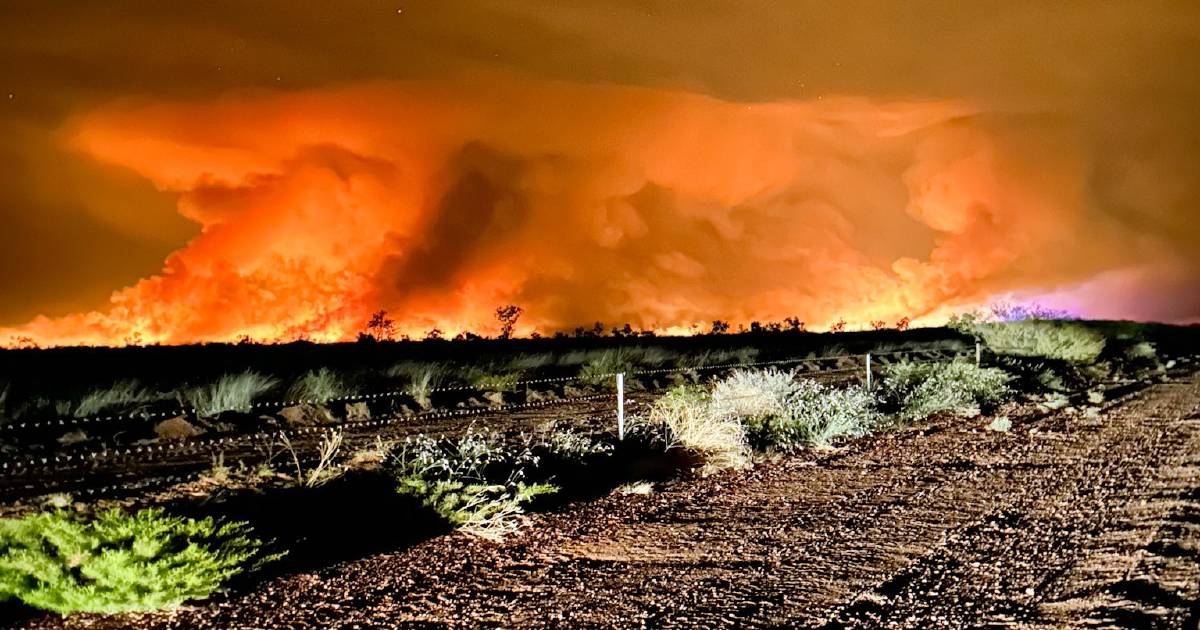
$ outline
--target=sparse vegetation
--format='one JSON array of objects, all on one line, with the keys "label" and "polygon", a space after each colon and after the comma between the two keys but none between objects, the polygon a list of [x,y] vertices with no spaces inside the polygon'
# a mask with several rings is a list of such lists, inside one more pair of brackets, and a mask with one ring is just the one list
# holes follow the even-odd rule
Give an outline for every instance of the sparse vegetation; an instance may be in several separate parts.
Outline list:
[{"label": "sparse vegetation", "polygon": [[231,411],[248,412],[255,399],[275,388],[278,382],[275,378],[265,376],[251,371],[238,374],[222,376],[219,380],[211,384],[186,390],[183,395],[187,403],[194,408],[197,416],[201,418],[212,417],[224,412]]},{"label": "sparse vegetation", "polygon": [[487,368],[472,368],[469,373],[468,380],[471,387],[483,391],[506,392],[516,391],[517,384],[521,379],[523,373],[516,371],[492,371]]},{"label": "sparse vegetation", "polygon": [[636,370],[635,357],[628,351],[618,348],[603,351],[599,354],[594,356],[581,366],[578,375],[583,382],[592,385],[612,384],[615,373],[627,373]]},{"label": "sparse vegetation", "polygon": [[443,386],[449,375],[447,367],[441,364],[413,362],[403,362],[393,365],[387,372],[387,377],[395,379],[403,379],[406,383],[403,390],[413,398],[424,408],[430,408],[432,392]]},{"label": "sparse vegetation", "polygon": [[1043,357],[1081,363],[1090,363],[1096,360],[1105,347],[1106,340],[1103,334],[1089,328],[1084,324],[1073,321],[1032,319],[1014,321],[981,323],[965,316],[957,322],[957,328],[977,337],[993,352],[1000,355],[1010,355],[1026,357]]},{"label": "sparse vegetation", "polygon": [[1002,370],[995,368],[980,368],[969,362],[956,361],[943,363],[920,363],[902,362],[886,368],[883,386],[885,399],[897,409],[901,420],[905,422],[916,421],[937,412],[946,411],[965,416],[978,415],[983,409],[997,405],[1008,397],[1010,377]]},{"label": "sparse vegetation", "polygon": [[170,396],[148,389],[135,380],[116,381],[110,388],[94,390],[85,395],[76,405],[72,415],[76,417],[86,417],[112,411],[130,412],[140,407],[169,398]]},{"label": "sparse vegetation", "polygon": [[543,427],[539,439],[540,444],[550,453],[563,460],[582,460],[592,456],[607,454],[613,451],[612,444],[597,440],[586,434],[556,426],[551,423]]},{"label": "sparse vegetation", "polygon": [[716,413],[733,415],[745,425],[750,445],[759,450],[776,450],[789,451],[808,445],[826,446],[839,438],[863,435],[880,423],[880,415],[875,410],[875,397],[861,387],[838,388],[807,379],[797,379],[794,373],[769,369],[753,371],[738,371],[717,383],[712,392],[712,403]]},{"label": "sparse vegetation", "polygon": [[315,404],[357,395],[357,389],[349,384],[345,379],[325,367],[306,373],[289,388],[285,398],[290,401],[302,401]]},{"label": "sparse vegetation", "polygon": [[263,543],[255,538],[245,523],[218,523],[212,519],[197,520],[167,516],[161,510],[149,509],[130,514],[115,510],[104,512],[89,521],[63,511],[37,513],[18,519],[0,519],[0,599],[16,598],[31,606],[64,614],[83,612],[111,613],[154,610],[181,605],[185,601],[206,598],[224,582],[268,557],[262,555]]},{"label": "sparse vegetation", "polygon": [[529,448],[514,450],[506,449],[498,435],[471,430],[463,437],[438,440],[423,435],[406,441],[394,454],[393,463],[400,493],[414,497],[462,531],[490,540],[498,540],[513,532],[518,526],[526,505],[539,496],[556,492],[559,488],[547,483],[529,482],[528,478],[539,462]]},{"label": "sparse vegetation", "polygon": [[744,467],[749,461],[750,455],[744,428],[737,419],[729,415],[721,415],[713,412],[710,395],[701,388],[682,386],[669,391],[657,400],[648,417],[650,424],[664,426],[667,430],[669,446],[688,449],[700,457],[703,463],[701,472],[705,474],[731,468]]}]

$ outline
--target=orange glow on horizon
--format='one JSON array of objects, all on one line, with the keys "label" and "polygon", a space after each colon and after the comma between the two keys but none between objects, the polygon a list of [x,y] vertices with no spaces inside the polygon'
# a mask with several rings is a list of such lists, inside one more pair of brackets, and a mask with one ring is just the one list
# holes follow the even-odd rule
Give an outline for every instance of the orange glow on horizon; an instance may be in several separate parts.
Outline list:
[{"label": "orange glow on horizon", "polygon": [[67,132],[75,147],[98,160],[127,168],[178,198],[178,212],[200,225],[200,233],[166,260],[161,272],[113,293],[109,309],[35,321],[0,331],[0,339],[26,338],[42,346],[223,341],[352,340],[376,310],[388,310],[400,333],[419,339],[435,327],[449,337],[464,331],[494,335],[496,306],[515,303],[526,309],[517,332],[568,330],[594,322],[687,335],[719,318],[736,326],[799,317],[814,331],[842,318],[852,327],[876,320],[936,324],[952,311],[981,304],[992,295],[1080,282],[1106,265],[1122,263],[1119,230],[1092,215],[1083,191],[1086,171],[1070,133],[1030,133],[959,101],[886,102],[848,97],[776,103],[736,103],[683,92],[491,78],[471,83],[376,83],[290,93],[253,93],[194,103],[121,103],[76,117]]}]

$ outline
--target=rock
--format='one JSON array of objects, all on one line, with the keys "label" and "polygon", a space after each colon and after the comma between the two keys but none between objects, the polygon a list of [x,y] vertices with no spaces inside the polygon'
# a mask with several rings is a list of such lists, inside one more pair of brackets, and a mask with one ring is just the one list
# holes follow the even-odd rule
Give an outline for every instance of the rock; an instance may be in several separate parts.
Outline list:
[{"label": "rock", "polygon": [[505,404],[505,396],[504,392],[497,392],[487,392],[483,394],[483,398],[488,403],[495,406],[500,406]]},{"label": "rock", "polygon": [[162,421],[155,425],[154,430],[160,440],[184,440],[202,434],[204,431],[196,427],[191,423],[182,417],[175,417]]},{"label": "rock", "polygon": [[91,438],[82,430],[76,430],[67,433],[57,439],[57,442],[64,446],[68,446],[87,441]]},{"label": "rock", "polygon": [[345,417],[347,421],[357,422],[370,420],[372,416],[367,402],[356,402],[345,404]]},{"label": "rock", "polygon": [[327,410],[322,407],[306,404],[302,404],[282,408],[276,414],[289,425],[298,426],[305,426],[317,424],[323,424],[333,422],[333,419]]},{"label": "rock", "polygon": [[527,393],[527,401],[533,403],[558,400],[560,398],[554,390],[541,391],[530,389]]}]

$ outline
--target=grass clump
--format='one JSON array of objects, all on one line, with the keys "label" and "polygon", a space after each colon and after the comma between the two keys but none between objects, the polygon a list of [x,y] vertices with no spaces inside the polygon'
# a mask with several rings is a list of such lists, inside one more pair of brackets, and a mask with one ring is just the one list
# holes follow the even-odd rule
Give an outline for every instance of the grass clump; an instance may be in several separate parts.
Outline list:
[{"label": "grass clump", "polygon": [[901,420],[908,422],[919,420],[936,412],[945,411],[968,417],[978,415],[982,409],[999,404],[1011,394],[1010,376],[998,368],[980,368],[969,362],[956,361],[947,363],[923,363],[901,362],[887,368],[883,382],[884,396],[898,409]]},{"label": "grass clump", "polygon": [[693,369],[725,365],[739,365],[753,362],[757,357],[759,352],[757,348],[744,347],[735,349],[713,350],[707,350],[700,353],[687,355],[680,357],[678,363],[679,367]]},{"label": "grass clump", "polygon": [[432,405],[431,397],[433,392],[444,385],[448,377],[448,371],[446,367],[439,364],[415,362],[401,362],[392,366],[386,373],[389,378],[403,380],[405,393],[414,398],[418,404],[427,409]]},{"label": "grass clump", "polygon": [[730,468],[741,468],[748,464],[750,456],[745,430],[741,423],[731,415],[714,412],[711,396],[699,387],[678,386],[670,390],[656,401],[648,416],[649,424],[666,427],[668,436],[668,446],[685,448],[699,456],[703,463],[701,473],[705,474]]},{"label": "grass clump", "polygon": [[186,390],[183,395],[188,404],[195,409],[197,417],[203,418],[212,417],[224,412],[230,411],[249,412],[255,399],[275,388],[278,383],[276,379],[250,371],[239,374],[226,374],[215,383]]},{"label": "grass clump", "polygon": [[286,395],[287,400],[292,401],[307,402],[315,404],[357,395],[358,391],[342,377],[327,368],[321,368],[314,371],[309,371],[291,385]]},{"label": "grass clump", "polygon": [[149,509],[130,514],[117,510],[105,511],[89,521],[62,511],[38,513],[18,519],[0,519],[0,599],[15,598],[31,606],[64,614],[81,612],[112,613],[156,610],[207,597],[228,579],[274,556],[262,556],[263,543],[252,536],[246,523],[219,523],[210,518],[199,520],[167,516],[159,509]]},{"label": "grass clump", "polygon": [[1020,321],[977,323],[970,324],[967,330],[976,336],[995,354],[1031,357],[1043,357],[1079,363],[1093,363],[1105,348],[1106,338],[1101,334],[1077,322],[1069,321],[1029,319]]},{"label": "grass clump", "polygon": [[144,387],[136,380],[125,380],[114,383],[110,388],[94,390],[85,395],[75,406],[73,415],[80,418],[91,416],[110,411],[132,411],[143,406],[166,399],[168,396]]},{"label": "grass clump", "polygon": [[595,355],[581,365],[578,375],[580,380],[590,385],[610,385],[615,387],[615,374],[633,372],[637,366],[634,353],[622,348],[606,350]]},{"label": "grass clump", "polygon": [[538,459],[529,448],[507,449],[498,435],[471,431],[461,438],[434,439],[424,435],[408,440],[393,454],[393,465],[400,493],[414,497],[461,531],[490,540],[500,540],[517,529],[525,507],[538,496],[556,492],[559,488],[547,483],[529,482],[528,477],[538,465]]},{"label": "grass clump", "polygon": [[828,446],[838,438],[862,436],[879,424],[881,416],[875,409],[876,399],[870,392],[860,387],[838,388],[806,379],[797,379],[794,372],[769,369],[737,371],[716,384],[712,393],[712,404],[717,414],[727,414],[739,419],[745,427],[750,445],[758,450],[792,451],[807,445]]},{"label": "grass clump", "polygon": [[477,368],[471,371],[468,377],[468,381],[473,388],[481,391],[504,392],[514,392],[523,374],[519,372],[493,372],[485,369]]}]

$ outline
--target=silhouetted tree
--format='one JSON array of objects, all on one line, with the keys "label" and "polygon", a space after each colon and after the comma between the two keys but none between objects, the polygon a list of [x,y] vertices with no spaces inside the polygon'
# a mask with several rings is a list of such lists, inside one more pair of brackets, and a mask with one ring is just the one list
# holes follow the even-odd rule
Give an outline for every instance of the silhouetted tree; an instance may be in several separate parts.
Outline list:
[{"label": "silhouetted tree", "polygon": [[904,331],[908,329],[910,325],[910,319],[906,316],[897,321],[895,325],[896,330],[900,331]]},{"label": "silhouetted tree", "polygon": [[763,332],[763,327],[761,323],[757,321],[752,321],[750,324],[750,333],[759,333]]},{"label": "silhouetted tree", "polygon": [[603,337],[605,330],[605,328],[603,323],[599,321],[596,321],[591,331],[591,336],[596,337]]},{"label": "silhouetted tree", "polygon": [[791,331],[796,332],[804,332],[807,324],[796,317],[789,317],[784,319],[784,323],[788,326]]},{"label": "silhouetted tree", "polygon": [[724,334],[728,332],[731,326],[726,322],[721,320],[713,320],[711,328],[711,334]]},{"label": "silhouetted tree", "polygon": [[425,340],[439,340],[443,339],[444,333],[440,329],[435,327],[430,330],[426,333]]},{"label": "silhouetted tree", "polygon": [[366,329],[367,334],[377,341],[391,340],[395,332],[395,324],[394,320],[390,319],[386,310],[381,310],[374,313],[367,324]]},{"label": "silhouetted tree", "polygon": [[501,325],[499,339],[511,339],[517,322],[524,310],[523,308],[515,305],[506,305],[496,309],[495,316]]},{"label": "silhouetted tree", "polygon": [[845,331],[846,323],[843,318],[842,320],[840,317],[838,321],[831,325],[830,332],[837,333],[841,333]]},{"label": "silhouetted tree", "polygon": [[882,320],[874,320],[870,322],[873,329],[877,331],[883,329],[887,327],[887,323]]},{"label": "silhouetted tree", "polygon": [[765,326],[766,330],[775,333],[783,331],[783,324],[779,322],[768,322]]}]

